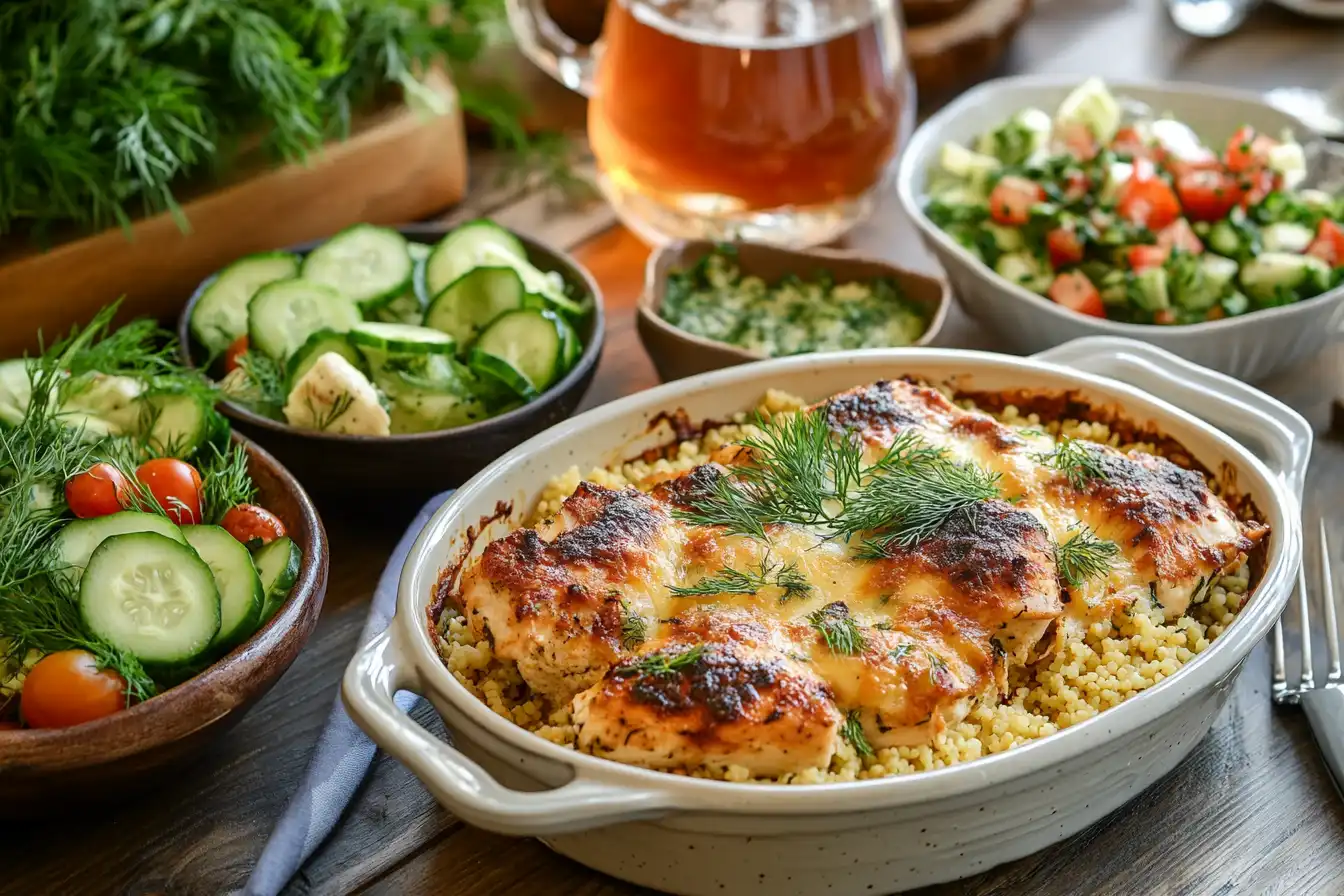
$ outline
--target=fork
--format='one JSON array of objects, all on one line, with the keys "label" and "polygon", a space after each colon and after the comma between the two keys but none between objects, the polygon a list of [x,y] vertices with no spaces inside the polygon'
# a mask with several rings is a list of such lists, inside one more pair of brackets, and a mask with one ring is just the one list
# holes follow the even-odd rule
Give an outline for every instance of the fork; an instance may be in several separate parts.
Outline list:
[{"label": "fork", "polygon": [[1300,705],[1305,713],[1317,744],[1322,753],[1336,789],[1344,796],[1344,673],[1341,669],[1341,655],[1331,571],[1331,556],[1324,518],[1318,521],[1319,527],[1321,592],[1324,605],[1326,643],[1329,663],[1324,685],[1315,684],[1312,655],[1312,631],[1305,571],[1305,556],[1298,573],[1297,593],[1301,623],[1301,672],[1296,687],[1290,688],[1287,683],[1283,629],[1281,620],[1276,622],[1273,630],[1272,699],[1277,706]]}]

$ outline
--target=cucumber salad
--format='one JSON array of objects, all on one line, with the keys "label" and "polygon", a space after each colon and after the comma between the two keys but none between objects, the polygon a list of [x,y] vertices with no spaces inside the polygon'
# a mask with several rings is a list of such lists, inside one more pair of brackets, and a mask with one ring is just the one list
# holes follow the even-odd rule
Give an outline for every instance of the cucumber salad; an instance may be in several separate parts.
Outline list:
[{"label": "cucumber salad", "polygon": [[302,429],[352,435],[383,436],[449,429],[484,420],[520,406],[540,395],[573,368],[584,351],[577,329],[591,309],[591,297],[571,297],[562,276],[533,266],[520,239],[490,220],[477,220],[459,226],[432,246],[409,241],[396,230],[364,224],[348,228],[302,257],[285,251],[249,255],[226,268],[204,287],[189,318],[191,335],[221,367],[223,396],[260,414]]},{"label": "cucumber salad", "polygon": [[1301,187],[1306,174],[1305,152],[1289,133],[1268,136],[1243,125],[1235,133],[1200,135],[1175,118],[1154,116],[1134,103],[1114,97],[1100,80],[1090,79],[1075,89],[1052,115],[1040,109],[1022,109],[969,146],[946,143],[930,180],[926,212],[931,220],[1001,276],[1078,313],[1140,324],[1188,324],[1241,315],[1314,297],[1344,283],[1344,198]]},{"label": "cucumber salad", "polygon": [[178,365],[174,340],[151,321],[139,321],[110,332],[111,309],[37,357],[0,362],[0,729],[69,727],[116,713],[202,671],[249,637],[284,604],[298,576],[302,554],[277,516],[257,504],[245,449],[232,443],[228,422],[213,409],[218,390],[199,373]]}]

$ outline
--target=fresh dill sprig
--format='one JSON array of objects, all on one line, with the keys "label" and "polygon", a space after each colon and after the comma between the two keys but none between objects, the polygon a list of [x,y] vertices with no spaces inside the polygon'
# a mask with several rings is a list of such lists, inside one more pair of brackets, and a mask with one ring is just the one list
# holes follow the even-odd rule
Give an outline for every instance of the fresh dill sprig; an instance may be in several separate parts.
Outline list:
[{"label": "fresh dill sprig", "polygon": [[287,379],[282,364],[259,352],[247,351],[237,357],[237,369],[225,377],[221,383],[223,397],[248,407],[264,416],[275,418],[281,417],[288,396]]},{"label": "fresh dill sprig", "polygon": [[1105,575],[1112,569],[1115,560],[1120,554],[1120,548],[1115,542],[1101,538],[1092,530],[1080,524],[1070,530],[1077,532],[1072,537],[1057,544],[1055,548],[1055,558],[1060,574],[1071,587],[1077,588],[1090,579]]},{"label": "fresh dill sprig", "polygon": [[889,657],[895,661],[899,662],[914,652],[914,646],[909,643],[902,643],[888,652]]},{"label": "fresh dill sprig", "polygon": [[1031,456],[1038,462],[1054,468],[1063,475],[1074,489],[1083,489],[1091,479],[1106,479],[1108,475],[1100,452],[1090,447],[1090,443],[1084,440],[1062,436],[1052,452]]},{"label": "fresh dill sprig", "polygon": [[781,590],[780,602],[785,603],[794,599],[805,598],[811,594],[813,587],[807,578],[798,567],[796,563],[790,563],[781,567],[774,573],[773,584]]},{"label": "fresh dill sprig", "polygon": [[709,596],[724,594],[755,595],[763,589],[773,586],[780,589],[780,602],[784,603],[793,599],[807,596],[812,590],[811,584],[795,563],[784,564],[772,562],[768,552],[756,567],[744,571],[726,567],[713,575],[705,576],[691,586],[670,586],[669,592],[676,597]]},{"label": "fresh dill sprig", "polygon": [[247,451],[240,445],[232,444],[223,451],[210,444],[204,459],[197,457],[198,468],[202,479],[202,510],[205,521],[212,524],[218,524],[228,510],[237,505],[253,502],[257,490],[249,474],[249,459]]},{"label": "fresh dill sprig", "polygon": [[931,536],[956,515],[973,513],[977,505],[999,496],[998,475],[968,464],[955,463],[940,453],[915,448],[914,452],[888,466],[884,475],[874,477],[845,509],[837,529],[846,537],[865,532],[873,532],[859,551],[859,556],[874,559],[885,556],[894,548],[908,548]]},{"label": "fresh dill sprig", "polygon": [[857,655],[867,646],[862,631],[849,613],[847,605],[838,601],[827,605],[811,613],[806,617],[808,623],[820,636],[825,644],[833,653],[845,655]]},{"label": "fresh dill sprig", "polygon": [[339,419],[353,404],[354,398],[349,392],[341,392],[325,410],[317,410],[310,397],[306,400],[307,406],[313,421],[312,427],[319,431],[325,431]]},{"label": "fresh dill sprig", "polygon": [[651,676],[662,676],[674,674],[690,668],[702,658],[705,651],[705,644],[698,644],[678,653],[670,653],[666,651],[659,651],[640,658],[637,662],[617,669],[612,673],[618,677]]},{"label": "fresh dill sprig", "polygon": [[648,621],[640,614],[633,609],[626,600],[620,600],[622,620],[621,627],[621,646],[627,650],[631,650],[648,639]]},{"label": "fresh dill sprig", "polygon": [[940,675],[946,672],[948,668],[946,661],[938,654],[932,651],[926,651],[930,663],[929,674],[930,683],[935,686],[939,686],[939,680]]},{"label": "fresh dill sprig", "polygon": [[864,733],[858,710],[850,710],[841,725],[840,732],[842,738],[852,746],[859,757],[873,757],[874,752]]}]

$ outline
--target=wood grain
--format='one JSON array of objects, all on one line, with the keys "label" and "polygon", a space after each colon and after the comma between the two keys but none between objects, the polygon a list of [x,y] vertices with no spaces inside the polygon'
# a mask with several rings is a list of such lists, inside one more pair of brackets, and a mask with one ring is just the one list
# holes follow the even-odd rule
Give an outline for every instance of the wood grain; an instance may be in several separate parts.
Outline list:
[{"label": "wood grain", "polygon": [[[1338,895],[1344,892],[1344,815],[1299,713],[1270,709],[1264,649],[1251,656],[1229,705],[1188,761],[1129,806],[1074,838],[1042,853],[962,882],[923,891],[919,896],[1070,896]],[[370,505],[360,519],[326,515],[333,557],[326,609],[306,653],[236,731],[193,767],[155,793],[106,814],[9,829],[0,841],[0,894],[214,894],[240,887],[299,776],[327,713],[363,621],[363,607],[406,518]],[[448,896],[533,896],[540,893],[609,896],[642,892],[555,856],[536,841],[507,839],[469,828],[441,809],[401,766],[381,756],[336,833],[288,888],[287,894],[444,894]],[[1156,0],[1055,0],[1038,4],[1010,54],[1011,69],[1202,80],[1258,89],[1285,84],[1324,88],[1337,76],[1340,33],[1267,8],[1255,14],[1244,32],[1218,42],[1199,42],[1174,32]],[[484,164],[474,166],[472,191],[457,215],[497,214],[538,237],[564,245],[584,242],[578,254],[602,285],[608,301],[608,349],[584,408],[650,386],[657,379],[633,332],[632,309],[648,250],[613,222],[605,207],[562,212],[534,195],[500,188]],[[1344,357],[1336,347],[1266,385],[1305,413],[1320,433],[1327,424],[1332,389],[1343,381]],[[935,270],[910,225],[888,200],[849,245],[908,267]],[[1326,512],[1337,545],[1344,543],[1344,445],[1321,442],[1310,474],[1308,512]],[[955,313],[942,332],[946,344],[992,347],[994,337]],[[443,729],[424,705],[415,716],[437,734]]]},{"label": "wood grain", "polygon": [[50,337],[88,319],[101,307],[124,295],[124,314],[172,318],[200,281],[226,264],[248,253],[281,247],[324,236],[355,222],[394,223],[422,218],[462,198],[467,184],[467,155],[462,119],[450,84],[440,79],[437,84],[452,112],[434,116],[399,105],[368,119],[348,141],[329,144],[305,164],[288,164],[246,177],[182,205],[190,229],[185,233],[173,215],[165,213],[135,222],[129,234],[117,227],[43,251],[11,245],[0,258],[0,355],[8,356],[35,347],[39,328]]}]

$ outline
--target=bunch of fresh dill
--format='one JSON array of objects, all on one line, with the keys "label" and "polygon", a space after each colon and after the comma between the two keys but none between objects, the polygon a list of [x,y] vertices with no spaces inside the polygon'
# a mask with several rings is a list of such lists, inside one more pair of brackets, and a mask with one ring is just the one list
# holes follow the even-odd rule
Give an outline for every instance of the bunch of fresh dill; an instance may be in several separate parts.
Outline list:
[{"label": "bunch of fresh dill", "polygon": [[[390,87],[423,94],[415,75],[438,61],[457,66],[474,59],[500,15],[502,0],[67,0],[10,0],[0,5],[0,234],[20,231],[42,238],[55,226],[94,228],[128,224],[135,215],[177,209],[184,180],[222,172],[242,144],[258,136],[277,158],[300,161],[326,139],[348,134],[353,113]],[[517,102],[493,93],[462,89],[462,108],[493,123],[496,130],[516,138]]]}]

